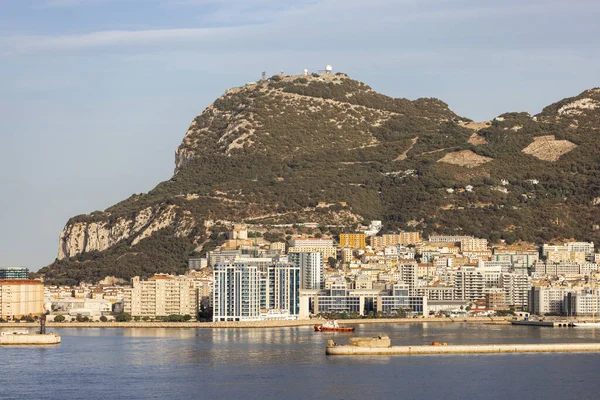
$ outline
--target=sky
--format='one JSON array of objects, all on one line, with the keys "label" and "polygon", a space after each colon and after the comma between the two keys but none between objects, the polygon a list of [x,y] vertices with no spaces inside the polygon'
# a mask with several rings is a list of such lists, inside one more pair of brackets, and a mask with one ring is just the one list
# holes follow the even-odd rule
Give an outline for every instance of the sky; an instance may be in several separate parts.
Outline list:
[{"label": "sky", "polygon": [[404,98],[437,97],[445,101],[456,114],[480,121],[511,111],[540,112],[544,106],[600,85],[600,2],[596,0],[277,0],[0,0],[0,266],[26,266],[33,272],[56,259],[59,235],[69,217],[104,209],[136,193],[146,192],[173,174],[175,152],[193,118],[229,88],[260,79],[261,72],[300,74],[305,68],[315,72],[328,64],[382,93]]}]

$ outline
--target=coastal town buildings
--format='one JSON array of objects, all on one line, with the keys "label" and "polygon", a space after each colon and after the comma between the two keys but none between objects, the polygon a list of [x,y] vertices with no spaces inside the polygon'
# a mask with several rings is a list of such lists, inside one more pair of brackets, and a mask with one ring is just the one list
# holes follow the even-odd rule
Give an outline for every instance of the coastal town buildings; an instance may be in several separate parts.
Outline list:
[{"label": "coastal town buildings", "polygon": [[[570,242],[537,247],[526,243],[507,244],[465,235],[431,235],[424,241],[420,232],[378,233],[383,229],[377,220],[368,227],[358,227],[356,233],[333,234],[334,229],[317,223],[286,225],[276,232],[260,232],[257,226],[250,234],[242,224],[230,229],[228,241],[200,257],[189,257],[189,269],[184,276],[159,274],[144,281],[134,277],[131,287],[124,282],[93,285],[83,284],[74,287],[44,286],[44,302],[52,313],[96,317],[125,311],[138,320],[188,314],[193,318],[212,319],[216,321],[247,321],[260,319],[307,318],[313,315],[401,315],[405,313],[412,315],[491,315],[495,312],[529,311],[539,315],[595,315],[597,311],[596,293],[599,256],[592,242]],[[23,278],[28,271],[4,269],[4,273]]]}]

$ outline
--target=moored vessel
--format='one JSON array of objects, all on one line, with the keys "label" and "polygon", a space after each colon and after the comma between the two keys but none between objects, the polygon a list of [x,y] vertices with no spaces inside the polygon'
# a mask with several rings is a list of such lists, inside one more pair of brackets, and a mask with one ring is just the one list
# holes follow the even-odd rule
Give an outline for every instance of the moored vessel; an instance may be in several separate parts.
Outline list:
[{"label": "moored vessel", "polygon": [[352,332],[356,329],[354,327],[344,326],[339,325],[337,321],[335,320],[330,320],[321,325],[314,325],[314,330],[317,332]]},{"label": "moored vessel", "polygon": [[574,327],[579,328],[600,328],[600,322],[591,322],[581,321],[577,321],[574,323]]}]

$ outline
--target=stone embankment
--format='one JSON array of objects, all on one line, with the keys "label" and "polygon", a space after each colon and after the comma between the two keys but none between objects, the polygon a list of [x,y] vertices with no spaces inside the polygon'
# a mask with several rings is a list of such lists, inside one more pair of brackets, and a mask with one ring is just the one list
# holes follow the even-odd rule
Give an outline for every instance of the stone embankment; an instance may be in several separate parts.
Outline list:
[{"label": "stone embankment", "polygon": [[506,353],[529,353],[552,352],[600,352],[600,343],[554,343],[550,344],[509,344],[479,345],[417,346],[364,347],[349,345],[335,346],[327,346],[326,351],[326,355],[403,355],[407,356],[412,355],[445,354],[483,354]]},{"label": "stone embankment", "polygon": [[[62,323],[50,322],[46,323],[48,328],[192,328],[196,329],[201,328],[209,328],[213,329],[226,328],[265,328],[310,326],[324,323],[325,319],[307,319],[303,320],[279,321],[255,321],[233,322],[121,322],[60,322]],[[435,322],[452,323],[462,322],[484,324],[511,324],[505,317],[477,317],[473,318],[407,318],[387,319],[383,318],[365,319],[357,319],[337,320],[341,325],[369,324],[419,323],[418,324]],[[39,327],[37,323],[23,323],[0,323],[0,329],[6,327]]]}]

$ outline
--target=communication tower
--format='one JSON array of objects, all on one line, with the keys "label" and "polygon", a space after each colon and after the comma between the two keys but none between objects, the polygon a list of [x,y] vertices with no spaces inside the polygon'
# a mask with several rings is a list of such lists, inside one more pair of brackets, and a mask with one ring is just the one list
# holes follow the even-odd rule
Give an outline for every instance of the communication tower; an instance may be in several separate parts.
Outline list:
[{"label": "communication tower", "polygon": [[266,71],[263,71],[261,75],[262,76],[261,80],[266,80]]}]

